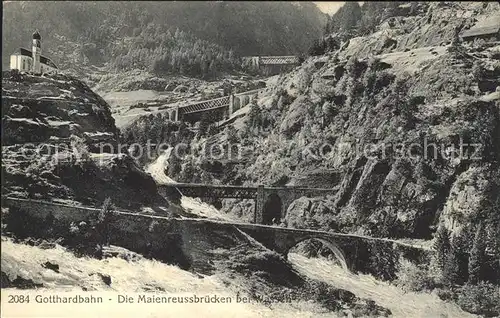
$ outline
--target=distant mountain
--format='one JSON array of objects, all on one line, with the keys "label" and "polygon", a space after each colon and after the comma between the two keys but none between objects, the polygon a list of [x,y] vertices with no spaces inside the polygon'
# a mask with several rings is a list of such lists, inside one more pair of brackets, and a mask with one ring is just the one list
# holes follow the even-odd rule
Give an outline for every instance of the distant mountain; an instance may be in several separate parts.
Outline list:
[{"label": "distant mountain", "polygon": [[232,67],[237,63],[237,56],[264,54],[300,54],[305,52],[313,39],[323,32],[327,17],[312,3],[270,2],[99,2],[10,2],[4,4],[2,57],[4,69],[8,67],[8,56],[18,47],[30,47],[31,33],[37,28],[43,36],[43,54],[50,56],[62,69],[106,65],[110,68],[119,69],[139,68],[159,72],[179,73],[188,75],[199,74],[208,77]]}]

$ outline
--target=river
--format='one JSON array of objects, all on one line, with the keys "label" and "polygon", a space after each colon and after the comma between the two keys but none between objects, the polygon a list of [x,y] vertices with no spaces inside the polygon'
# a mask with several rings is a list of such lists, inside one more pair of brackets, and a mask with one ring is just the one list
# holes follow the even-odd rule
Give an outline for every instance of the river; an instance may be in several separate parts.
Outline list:
[{"label": "river", "polygon": [[308,258],[300,254],[290,253],[289,260],[299,272],[313,279],[316,279],[330,284],[338,288],[349,290],[359,297],[366,298],[374,300],[377,304],[391,310],[393,317],[399,317],[403,318],[412,317],[443,317],[455,318],[460,317],[477,317],[462,310],[454,303],[442,301],[435,293],[416,292],[405,292],[400,288],[389,283],[376,280],[372,275],[360,275],[349,273],[325,258]]}]

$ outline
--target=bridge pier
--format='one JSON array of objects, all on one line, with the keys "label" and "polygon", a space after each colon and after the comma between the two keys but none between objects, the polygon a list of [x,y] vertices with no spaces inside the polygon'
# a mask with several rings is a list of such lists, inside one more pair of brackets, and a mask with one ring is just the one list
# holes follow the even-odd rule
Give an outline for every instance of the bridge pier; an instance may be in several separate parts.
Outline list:
[{"label": "bridge pier", "polygon": [[234,112],[234,96],[235,95],[231,94],[229,100],[229,110],[228,117],[230,117]]},{"label": "bridge pier", "polygon": [[264,187],[263,185],[259,185],[257,188],[257,193],[255,201],[255,206],[254,223],[257,224],[262,224],[263,222],[263,214],[264,202],[265,198]]}]

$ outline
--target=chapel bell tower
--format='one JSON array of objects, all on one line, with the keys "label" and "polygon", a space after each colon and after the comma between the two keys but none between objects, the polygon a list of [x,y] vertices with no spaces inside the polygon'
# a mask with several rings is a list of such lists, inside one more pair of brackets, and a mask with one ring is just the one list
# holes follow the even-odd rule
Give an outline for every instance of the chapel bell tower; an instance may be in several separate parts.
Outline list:
[{"label": "chapel bell tower", "polygon": [[41,65],[40,61],[41,51],[41,37],[38,31],[38,30],[33,33],[32,39],[33,37],[32,43],[32,47],[33,69],[33,73],[38,74],[42,73],[41,72]]}]

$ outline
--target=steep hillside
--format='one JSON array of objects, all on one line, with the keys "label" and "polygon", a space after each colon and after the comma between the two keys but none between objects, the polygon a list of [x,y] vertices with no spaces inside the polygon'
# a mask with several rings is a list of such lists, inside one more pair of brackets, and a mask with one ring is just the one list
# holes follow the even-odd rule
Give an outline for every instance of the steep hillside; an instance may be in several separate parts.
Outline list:
[{"label": "steep hillside", "polygon": [[[395,283],[408,291],[436,291],[440,298],[454,301],[465,311],[491,317],[499,315],[500,214],[500,45],[496,39],[464,41],[458,37],[458,31],[500,17],[500,5],[496,3],[431,3],[426,10],[419,10],[388,25],[380,24],[376,29],[389,28],[343,42],[338,50],[310,58],[292,72],[282,75],[248,106],[248,112],[223,131],[197,137],[192,144],[194,150],[181,167],[172,155],[168,175],[176,180],[240,185],[245,184],[275,186],[287,185],[320,186],[334,189],[333,195],[295,200],[277,222],[281,226],[318,229],[375,236],[426,240],[436,252],[429,266],[417,267],[400,262]],[[238,160],[228,160],[195,150],[229,141],[244,150]],[[221,203],[223,211],[250,221],[255,209],[252,201],[231,199]],[[412,20],[411,27],[394,30],[393,26],[407,19]],[[194,174],[200,168],[202,173]]]},{"label": "steep hillside", "polygon": [[[386,7],[374,3],[362,7],[362,19],[354,22],[354,27],[358,28],[357,32],[352,31],[347,47],[340,53],[341,57],[357,56],[362,57],[371,54],[378,54],[396,52],[423,47],[444,45],[453,42],[460,32],[476,25],[492,25],[500,18],[499,13],[500,4],[493,2],[415,2],[410,3],[404,2],[385,2]],[[333,27],[333,34],[339,34],[338,30]]]},{"label": "steep hillside", "polygon": [[[429,237],[432,226],[438,223],[440,212],[453,197],[452,187],[462,173],[471,173],[488,182],[478,184],[477,195],[483,196],[483,203],[498,200],[496,196],[488,198],[498,181],[498,170],[500,127],[498,96],[493,87],[482,91],[480,83],[487,80],[498,81],[496,72],[483,70],[480,78],[474,76],[473,69],[486,67],[492,60],[488,59],[478,60],[469,55],[429,48],[434,53],[417,61],[418,50],[399,53],[398,57],[381,56],[361,61],[353,60],[340,62],[334,58],[317,63],[313,58],[300,69],[283,77],[278,85],[268,92],[269,99],[262,97],[260,111],[255,113],[257,125],[248,124],[240,135],[246,144],[254,145],[253,157],[238,178],[252,183],[281,184],[319,169],[336,171],[330,186],[338,186],[339,190],[332,203],[313,209],[289,211],[286,218],[292,218],[295,212],[316,219],[320,226],[339,228],[359,226],[372,235]],[[482,144],[472,160],[474,148],[469,145],[467,158],[456,158],[450,150],[458,150],[461,138],[465,144]],[[436,158],[432,149],[423,148],[429,144],[436,145]],[[441,217],[449,216],[446,207]],[[484,206],[479,203],[477,213]],[[417,145],[408,152],[412,143]]]},{"label": "steep hillside", "polygon": [[[294,184],[312,185],[307,179],[324,175],[321,185],[338,189],[336,195],[316,201],[305,198],[290,207],[284,221],[294,227],[314,227],[350,232],[357,231],[371,235],[399,237],[430,238],[438,225],[443,224],[457,236],[469,236],[481,220],[486,223],[492,236],[500,225],[494,210],[498,208],[499,165],[500,153],[500,119],[497,88],[499,81],[498,44],[456,43],[440,46],[426,46],[454,40],[445,36],[437,41],[429,40],[440,19],[423,19],[427,16],[438,17],[451,16],[449,5],[430,4],[430,9],[415,16],[423,21],[416,24],[407,47],[401,46],[400,51],[378,54],[378,50],[355,43],[368,43],[373,34],[352,41],[337,52],[309,59],[298,69],[279,78],[276,85],[268,87],[237,128],[237,132],[227,130],[209,139],[211,144],[230,138],[250,150],[240,164],[214,169],[203,160],[201,165],[212,178],[223,182],[273,185]],[[500,7],[496,4],[488,4],[483,11],[474,11],[477,4],[470,4],[465,15],[479,20],[500,14]],[[237,214],[251,215],[253,207],[245,201],[238,205],[226,204],[227,208]],[[472,196],[473,202],[465,203]]]},{"label": "steep hillside", "polygon": [[125,209],[147,206],[159,206],[168,207],[168,203],[158,195],[154,180],[139,167],[131,157],[118,154],[117,130],[108,104],[81,81],[65,75],[35,76],[13,72],[4,72],[2,80],[2,194],[6,195],[42,199],[64,200],[99,206],[103,203],[106,197],[112,197],[116,205]]},{"label": "steep hillside", "polygon": [[50,139],[63,139],[74,135],[94,141],[100,139],[110,142],[116,142],[118,132],[108,104],[98,95],[93,92],[87,85],[75,78],[59,74],[43,77],[4,71],[2,81],[2,124],[4,131],[3,145],[32,142],[41,142]]},{"label": "steep hillside", "polygon": [[8,67],[8,57],[17,47],[30,45],[31,35],[34,29],[39,29],[42,36],[44,54],[50,55],[61,68],[79,72],[92,70],[92,66],[106,66],[108,70],[117,70],[141,68],[161,73],[171,73],[210,77],[233,68],[237,60],[235,56],[263,54],[298,54],[306,51],[311,39],[322,31],[326,17],[313,3],[266,2],[262,3],[250,2],[48,2],[41,3],[22,2],[10,2],[4,4],[3,29],[3,68]]}]

